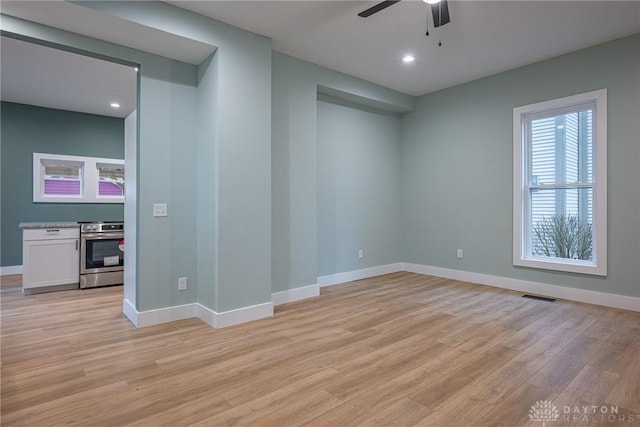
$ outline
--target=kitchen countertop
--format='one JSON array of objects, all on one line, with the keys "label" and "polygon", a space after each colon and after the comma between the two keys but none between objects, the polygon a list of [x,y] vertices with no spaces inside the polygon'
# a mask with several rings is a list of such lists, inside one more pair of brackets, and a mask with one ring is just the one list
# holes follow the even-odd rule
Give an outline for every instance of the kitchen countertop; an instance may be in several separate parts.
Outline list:
[{"label": "kitchen countertop", "polygon": [[79,224],[76,222],[24,222],[19,224],[19,227],[23,229],[37,229],[58,228],[78,228]]}]

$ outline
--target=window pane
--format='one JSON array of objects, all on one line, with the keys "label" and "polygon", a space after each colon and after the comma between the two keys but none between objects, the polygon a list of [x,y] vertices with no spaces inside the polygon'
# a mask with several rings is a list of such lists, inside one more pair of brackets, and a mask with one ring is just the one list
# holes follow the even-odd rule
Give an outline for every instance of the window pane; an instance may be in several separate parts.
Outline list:
[{"label": "window pane", "polygon": [[124,196],[124,167],[116,167],[98,166],[99,176],[99,185],[98,194],[101,196]]},{"label": "window pane", "polygon": [[531,159],[531,174],[530,181],[534,185],[574,183],[579,182],[585,183],[592,181],[592,168],[593,164],[592,153],[592,135],[593,131],[592,110],[585,110],[536,119],[532,120],[530,125]]},{"label": "window pane", "polygon": [[62,165],[44,165],[44,195],[81,195],[80,166]]},{"label": "window pane", "polygon": [[531,189],[531,196],[530,212],[531,224],[530,239],[531,245],[531,255],[538,256],[586,260],[593,261],[593,193],[592,188],[572,188],[570,189]]}]

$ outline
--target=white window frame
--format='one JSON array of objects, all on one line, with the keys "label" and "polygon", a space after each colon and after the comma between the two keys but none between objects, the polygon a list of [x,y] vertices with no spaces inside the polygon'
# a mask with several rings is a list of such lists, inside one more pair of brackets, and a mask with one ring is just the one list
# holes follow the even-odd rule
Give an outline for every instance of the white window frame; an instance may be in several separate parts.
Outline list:
[{"label": "white window frame", "polygon": [[[40,182],[38,187],[40,191],[39,196],[43,198],[60,199],[70,199],[74,202],[78,202],[83,198],[84,176],[84,162],[70,157],[57,156],[53,157],[41,158],[38,163]],[[58,164],[78,168],[79,180],[80,184],[79,188],[80,192],[79,194],[68,194],[64,195],[52,194],[45,194],[45,189],[46,167],[51,165],[55,165]],[[34,173],[36,166],[34,163]],[[36,195],[34,187],[34,197]]]},{"label": "white window frame", "polygon": [[100,195],[99,192],[100,172],[100,168],[120,168],[124,169],[124,162],[118,163],[114,163],[113,161],[105,162],[97,161],[94,163],[95,167],[94,167],[96,174],[96,180],[97,184],[95,198],[107,200],[110,202],[114,200],[124,199],[124,187],[122,196],[114,195]]},{"label": "white window frame", "polygon": [[[124,160],[117,159],[77,156],[53,154],[37,153],[33,153],[33,202],[38,203],[124,203],[124,196],[101,196],[98,194],[99,186],[99,176],[98,165],[111,165],[124,167]],[[80,165],[81,194],[76,196],[66,195],[47,195],[43,192],[45,188],[44,183],[45,179],[44,166],[48,163],[55,163],[57,162],[76,165]]]},{"label": "white window frame", "polygon": [[[514,166],[513,187],[513,264],[517,266],[602,276],[607,276],[607,92],[605,88],[591,92],[513,108],[513,162]],[[526,122],[528,117],[561,110],[570,110],[594,102],[593,119],[593,219],[593,261],[564,259],[531,255],[530,234],[528,173],[530,152],[530,144],[528,140]]]}]

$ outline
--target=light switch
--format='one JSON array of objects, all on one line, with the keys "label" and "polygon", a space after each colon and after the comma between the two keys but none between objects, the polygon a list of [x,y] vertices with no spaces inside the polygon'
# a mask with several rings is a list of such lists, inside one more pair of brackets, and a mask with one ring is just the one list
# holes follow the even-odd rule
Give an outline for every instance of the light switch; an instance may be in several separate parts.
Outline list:
[{"label": "light switch", "polygon": [[153,216],[156,217],[166,217],[167,215],[167,204],[154,204],[153,207]]}]

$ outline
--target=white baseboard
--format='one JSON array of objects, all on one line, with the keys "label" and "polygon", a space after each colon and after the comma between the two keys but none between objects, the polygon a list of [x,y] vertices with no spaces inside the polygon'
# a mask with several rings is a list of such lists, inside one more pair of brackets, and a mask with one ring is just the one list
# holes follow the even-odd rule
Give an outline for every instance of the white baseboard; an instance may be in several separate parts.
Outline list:
[{"label": "white baseboard", "polygon": [[255,305],[218,313],[199,303],[193,304],[196,308],[196,317],[202,320],[217,329],[236,325],[273,316],[273,302],[268,302]]},{"label": "white baseboard", "polygon": [[640,312],[640,298],[581,289],[503,277],[451,269],[408,263],[403,263],[403,271],[434,276],[491,286],[500,288],[558,298],[580,302]]},{"label": "white baseboard", "polygon": [[123,301],[123,313],[131,322],[134,326],[138,327],[138,312],[129,300],[125,298]]},{"label": "white baseboard", "polygon": [[124,299],[123,306],[123,312],[128,319],[137,327],[144,327],[180,320],[196,317],[196,311],[195,304],[187,304],[163,308],[144,311],[140,311],[136,310],[128,299]]},{"label": "white baseboard", "polygon": [[260,304],[240,308],[224,312],[217,313],[214,326],[216,328],[222,328],[248,322],[265,318],[272,317],[274,313],[272,301]]},{"label": "white baseboard", "polygon": [[320,295],[320,288],[367,278],[403,271],[457,280],[500,288],[586,303],[640,312],[640,298],[522,280],[452,269],[409,263],[394,263],[360,270],[319,277],[318,284],[296,288],[289,290],[273,293],[271,302],[269,302],[218,313],[198,303],[188,304],[140,312],[125,298],[123,302],[123,314],[137,327],[142,327],[189,318],[196,317],[215,328],[222,328],[273,316],[274,306]]},{"label": "white baseboard", "polygon": [[123,314],[137,327],[143,327],[196,317],[204,321],[208,324],[217,329],[235,325],[259,319],[273,316],[273,303],[270,302],[218,313],[198,303],[194,303],[151,310],[143,311],[137,311],[128,299],[123,299]]},{"label": "white baseboard", "polygon": [[394,263],[385,265],[347,272],[318,277],[318,283],[320,287],[330,286],[353,281],[402,271],[402,263]]},{"label": "white baseboard", "polygon": [[23,272],[23,266],[21,265],[17,265],[13,266],[10,266],[0,267],[0,276],[9,275],[13,275],[22,274]]},{"label": "white baseboard", "polygon": [[321,295],[320,294],[320,288],[318,284],[306,286],[283,291],[272,293],[272,302],[274,306],[296,301],[317,296]]},{"label": "white baseboard", "polygon": [[211,326],[215,328],[216,323],[217,313],[205,306],[199,303],[195,303],[196,317]]}]

